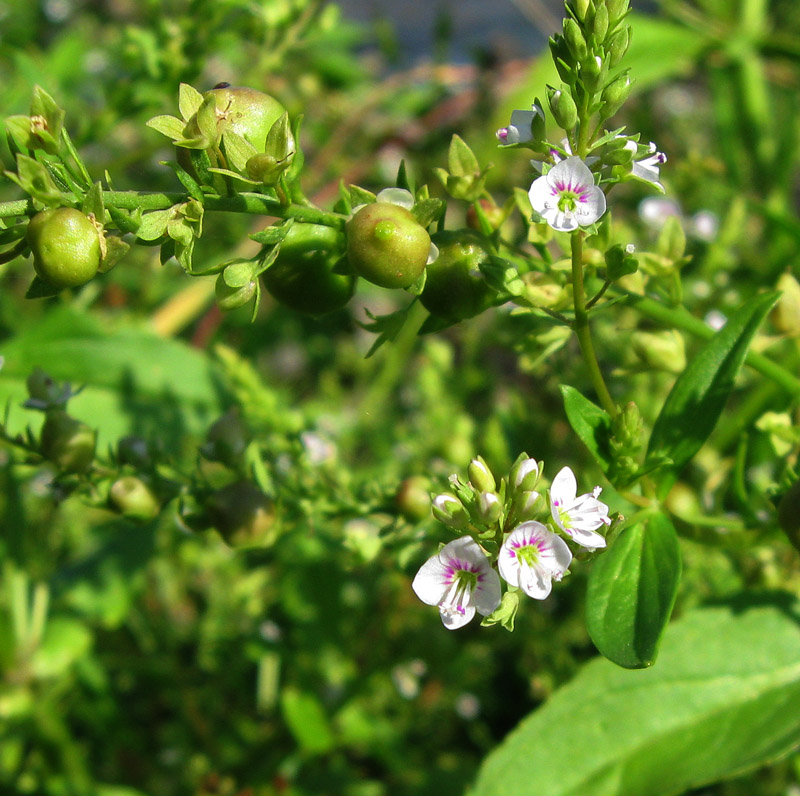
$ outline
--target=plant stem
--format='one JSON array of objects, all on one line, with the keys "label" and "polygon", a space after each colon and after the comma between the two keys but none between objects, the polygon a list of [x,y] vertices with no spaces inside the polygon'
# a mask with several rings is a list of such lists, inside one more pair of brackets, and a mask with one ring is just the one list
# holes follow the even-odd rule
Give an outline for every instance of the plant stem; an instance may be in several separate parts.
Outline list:
[{"label": "plant stem", "polygon": [[[716,332],[701,321],[693,317],[683,307],[672,307],[655,300],[635,294],[627,294],[623,301],[636,309],[643,315],[673,328],[680,329],[705,340],[712,338]],[[769,378],[791,395],[800,395],[800,381],[790,372],[763,355],[753,352],[747,352],[745,362],[756,371]]]},{"label": "plant stem", "polygon": [[579,341],[584,361],[596,393],[604,409],[613,417],[617,414],[617,409],[603,378],[594,348],[589,323],[584,286],[582,257],[584,233],[580,231],[572,234],[571,239],[572,271],[573,301],[575,316],[573,328]]},{"label": "plant stem", "polygon": [[[204,206],[206,210],[213,211],[272,216],[282,218],[294,218],[299,221],[343,228],[346,219],[341,215],[298,204],[283,205],[278,201],[260,194],[250,193],[239,193],[232,196],[222,196],[211,194],[205,196]],[[102,196],[106,206],[127,210],[134,210],[138,208],[144,211],[167,209],[188,199],[186,193],[139,192],[135,191],[105,191]],[[7,218],[29,214],[34,210],[31,200],[27,199],[0,203],[0,218]],[[64,203],[69,205],[69,197],[64,194]]]}]

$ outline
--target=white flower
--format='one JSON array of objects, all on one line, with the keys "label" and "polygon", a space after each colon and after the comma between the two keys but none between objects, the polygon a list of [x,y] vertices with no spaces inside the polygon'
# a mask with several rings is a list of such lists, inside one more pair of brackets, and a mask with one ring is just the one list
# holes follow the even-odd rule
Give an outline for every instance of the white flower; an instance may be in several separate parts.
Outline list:
[{"label": "white flower", "polygon": [[517,110],[512,111],[511,121],[508,127],[499,129],[495,135],[502,144],[511,144],[522,143],[533,140],[532,125],[537,116],[544,120],[544,114],[542,109],[537,105],[533,103],[531,111]]},{"label": "white flower", "polygon": [[498,574],[490,565],[488,559],[478,544],[470,536],[464,536],[444,546],[439,553],[426,561],[415,576],[412,587],[419,598],[426,604],[438,606],[443,624],[449,629],[457,629],[468,623],[477,611],[484,616],[491,614],[499,605],[501,598],[501,588]]},{"label": "white flower", "polygon": [[[663,193],[665,192],[664,188],[659,179],[660,175],[659,172],[660,166],[664,164],[667,159],[665,154],[657,151],[656,143],[650,142],[648,150],[648,156],[639,160],[634,160],[632,166],[632,174],[635,178],[653,185]],[[638,144],[634,141],[628,140],[624,148],[631,151],[635,154],[638,150]]]},{"label": "white flower", "polygon": [[550,593],[553,580],[560,580],[571,563],[572,555],[566,543],[536,520],[519,524],[506,538],[499,553],[498,564],[500,574],[510,585],[519,587],[529,596],[535,599],[545,599]]},{"label": "white flower", "polygon": [[564,467],[553,480],[550,491],[551,513],[557,525],[577,543],[591,550],[607,546],[605,538],[595,531],[604,525],[610,525],[611,521],[608,516],[608,506],[596,499],[602,490],[598,485],[592,492],[577,497],[577,482],[574,474],[569,467]]},{"label": "white flower", "polygon": [[595,185],[593,175],[583,160],[574,155],[559,162],[545,175],[534,180],[529,191],[530,202],[534,210],[540,214],[551,227],[557,231],[574,231],[580,226],[589,226],[599,219],[606,210],[606,200],[603,191]]}]

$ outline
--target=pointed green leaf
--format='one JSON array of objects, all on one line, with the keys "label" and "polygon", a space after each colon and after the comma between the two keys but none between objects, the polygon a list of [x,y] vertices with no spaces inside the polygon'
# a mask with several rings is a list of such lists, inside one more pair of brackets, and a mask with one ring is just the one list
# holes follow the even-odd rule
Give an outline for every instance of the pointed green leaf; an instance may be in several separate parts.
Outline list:
[{"label": "pointed green leaf", "polygon": [[669,519],[663,514],[655,514],[644,520],[624,528],[612,543],[609,549],[598,557],[591,571],[587,592],[587,628],[594,644],[603,655],[620,666],[631,669],[647,667],[654,663],[660,638],[666,626],[674,604],[681,573],[681,557],[676,533]]},{"label": "pointed green leaf", "polygon": [[184,138],[184,130],[185,124],[176,117],[168,115],[161,115],[152,118],[146,122],[147,126],[161,133],[174,141],[176,141]]},{"label": "pointed green leaf", "polygon": [[203,95],[201,94],[189,84],[181,83],[179,90],[179,110],[184,120],[188,121],[199,109],[203,102]]},{"label": "pointed green leaf", "polygon": [[697,610],[667,628],[657,665],[647,670],[625,671],[602,659],[592,661],[568,684],[557,691],[541,708],[529,715],[485,761],[470,796],[673,796],[771,763],[800,745],[800,604],[788,594],[733,599],[729,604]]},{"label": "pointed green leaf", "polygon": [[665,473],[659,485],[659,496],[663,498],[668,492],[680,471],[698,451],[713,430],[733,389],[736,378],[745,358],[749,346],[763,320],[778,298],[778,293],[767,293],[750,300],[729,319],[724,327],[708,341],[677,379],[655,423],[649,442],[647,458],[670,458],[674,464],[670,471]]},{"label": "pointed green leaf", "polygon": [[455,133],[452,138],[448,154],[448,167],[451,174],[457,177],[476,177],[480,172],[480,167],[476,157],[466,142]]},{"label": "pointed green leaf", "polygon": [[586,398],[576,389],[567,385],[561,385],[561,391],[567,417],[573,429],[605,473],[609,471],[611,464],[611,459],[608,447],[608,442],[611,431],[611,419],[605,411]]},{"label": "pointed green leaf", "polygon": [[105,212],[102,186],[99,181],[94,184],[89,192],[85,196],[81,208],[83,213],[87,216],[91,214],[100,224],[104,224],[105,218]]}]

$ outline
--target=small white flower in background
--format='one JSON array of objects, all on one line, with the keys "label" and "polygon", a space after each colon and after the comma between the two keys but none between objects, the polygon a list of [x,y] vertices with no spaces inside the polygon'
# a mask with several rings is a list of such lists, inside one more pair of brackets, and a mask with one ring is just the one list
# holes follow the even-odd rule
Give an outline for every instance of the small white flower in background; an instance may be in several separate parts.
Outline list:
[{"label": "small white flower in background", "polygon": [[[647,157],[638,160],[634,160],[632,166],[632,175],[639,180],[650,183],[659,189],[663,193],[665,192],[663,186],[659,180],[659,169],[667,160],[666,155],[658,151],[655,143],[650,142]],[[630,140],[626,143],[625,148],[635,153],[638,151],[638,144]]]},{"label": "small white flower in background", "polygon": [[498,574],[490,565],[487,557],[478,544],[469,536],[464,536],[444,546],[439,553],[426,561],[415,576],[412,587],[419,598],[426,604],[438,606],[443,624],[448,629],[457,629],[468,623],[478,611],[483,617],[491,614],[500,604],[501,588]]},{"label": "small white flower in background", "polygon": [[519,587],[529,596],[535,599],[545,599],[550,593],[552,586],[552,580],[560,580],[572,561],[572,555],[566,543],[540,523],[535,521],[529,521],[517,526],[506,538],[499,553],[498,564],[500,574],[510,585]]},{"label": "small white flower in background", "polygon": [[541,108],[537,105],[533,103],[531,111],[517,110],[512,111],[511,121],[508,127],[502,128],[496,132],[496,136],[501,143],[508,144],[524,143],[533,139],[532,125],[537,116],[544,120],[544,114]]},{"label": "small white flower in background", "polygon": [[714,240],[719,230],[719,219],[717,215],[711,211],[707,210],[700,210],[691,217],[689,229],[690,233],[700,240],[706,242],[710,242]]},{"label": "small white flower in background", "polygon": [[669,217],[674,216],[681,218],[682,214],[681,207],[675,200],[663,197],[655,196],[651,196],[642,200],[638,207],[638,212],[641,219],[647,224],[655,229],[661,229],[664,225]]},{"label": "small white flower in background", "polygon": [[577,543],[591,550],[606,547],[606,539],[595,531],[604,525],[610,525],[611,521],[608,516],[608,506],[596,499],[602,490],[598,485],[592,492],[577,497],[577,482],[574,474],[569,467],[564,467],[553,480],[550,491],[551,513],[557,525]]},{"label": "small white flower in background", "polygon": [[603,191],[595,185],[592,173],[583,161],[574,155],[559,162],[545,175],[534,180],[529,191],[530,202],[534,210],[541,215],[550,226],[557,231],[571,232],[582,226],[589,226],[599,219],[606,211],[606,200]]}]

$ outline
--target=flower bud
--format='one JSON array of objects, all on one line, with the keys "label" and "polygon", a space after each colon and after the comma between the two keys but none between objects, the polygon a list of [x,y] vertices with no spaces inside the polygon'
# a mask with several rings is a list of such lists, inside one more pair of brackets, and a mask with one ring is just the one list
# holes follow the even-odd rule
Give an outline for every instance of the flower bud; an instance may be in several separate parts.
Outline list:
[{"label": "flower bud", "polygon": [[772,320],[776,328],[782,333],[792,337],[800,335],[800,284],[791,273],[785,272],[778,280],[776,287],[782,293],[772,313]]},{"label": "flower bud", "polygon": [[415,523],[430,517],[431,513],[430,484],[429,480],[423,476],[412,476],[402,481],[395,498],[396,506],[405,519],[410,522]]},{"label": "flower bud", "polygon": [[606,0],[606,4],[609,17],[609,22],[612,27],[624,16],[628,9],[630,0]]},{"label": "flower bud", "polygon": [[141,437],[130,435],[120,439],[117,445],[117,458],[120,463],[130,465],[140,470],[144,470],[149,469],[152,465],[152,452],[149,443]]},{"label": "flower bud", "polygon": [[498,520],[502,512],[503,507],[498,496],[494,492],[485,491],[479,495],[476,507],[479,520],[484,524],[490,525]]},{"label": "flower bud", "polygon": [[631,92],[632,87],[632,83],[628,74],[625,72],[612,81],[603,91],[601,97],[601,101],[600,114],[605,118],[613,116],[622,106],[628,98]]},{"label": "flower bud", "polygon": [[469,463],[468,468],[468,474],[473,487],[479,491],[484,492],[493,492],[496,487],[496,482],[484,459],[478,456]]},{"label": "flower bud", "polygon": [[631,336],[631,344],[634,351],[640,358],[649,367],[675,374],[681,373],[686,367],[685,344],[683,338],[677,330],[666,330],[657,332],[635,331]]},{"label": "flower bud", "polygon": [[48,411],[41,433],[40,443],[42,455],[57,466],[63,473],[85,473],[93,462],[96,444],[96,432],[85,424],[69,416],[63,410],[55,409]]},{"label": "flower bud", "polygon": [[45,409],[49,407],[63,404],[72,395],[67,384],[64,389],[57,383],[40,367],[36,367],[28,377],[26,381],[29,396],[33,403],[29,405],[35,408]]},{"label": "flower bud", "polygon": [[578,119],[577,107],[569,91],[555,90],[548,88],[547,93],[551,112],[557,124],[565,130],[570,130],[576,126]]},{"label": "flower bud", "polygon": [[590,91],[595,91],[607,72],[601,56],[597,55],[591,56],[581,62],[581,78],[586,88]]},{"label": "flower bud", "polygon": [[228,270],[240,265],[246,265],[243,263],[227,266],[225,271],[219,274],[215,284],[215,295],[218,306],[224,311],[230,311],[244,306],[252,300],[257,288],[257,278],[251,274],[249,279],[241,284],[231,284],[227,274]]},{"label": "flower bud", "polygon": [[571,54],[576,61],[582,60],[587,56],[588,52],[587,44],[579,25],[574,19],[568,17],[563,20],[563,36]]},{"label": "flower bud", "polygon": [[590,14],[594,13],[594,5],[592,0],[571,0],[571,6],[577,18],[580,22],[584,22]]},{"label": "flower bud", "polygon": [[536,485],[540,476],[540,470],[539,465],[535,459],[529,458],[523,458],[516,463],[512,468],[509,475],[509,484],[512,490],[516,492],[521,492],[532,490]]},{"label": "flower bud", "polygon": [[800,481],[794,483],[782,497],[778,505],[778,522],[780,527],[786,534],[793,546],[800,552]]},{"label": "flower bud", "polygon": [[276,185],[279,181],[281,176],[291,165],[294,159],[294,153],[291,153],[283,159],[278,159],[272,155],[267,153],[258,153],[247,160],[245,168],[247,175],[250,179],[259,181],[268,186]]},{"label": "flower bud", "polygon": [[215,492],[207,501],[206,508],[209,519],[225,541],[232,547],[270,546],[276,540],[277,532],[272,502],[254,483],[247,481],[238,481]]},{"label": "flower bud", "polygon": [[541,494],[534,490],[529,491],[520,491],[515,494],[512,505],[512,512],[516,522],[522,522],[533,518],[535,513],[535,509]]},{"label": "flower bud", "polygon": [[459,499],[452,495],[446,494],[440,494],[434,498],[432,505],[432,512],[435,518],[449,527],[457,529],[464,529],[469,525],[470,519],[469,514]]},{"label": "flower bud", "polygon": [[630,42],[630,27],[626,26],[617,31],[611,38],[607,45],[606,49],[609,57],[609,67],[613,68],[620,62],[627,52]]},{"label": "flower bud", "polygon": [[158,501],[145,483],[139,478],[132,476],[125,476],[115,481],[110,488],[109,497],[111,504],[124,516],[132,518],[145,520],[154,518],[158,514],[159,508]]},{"label": "flower bud", "polygon": [[598,46],[604,42],[609,26],[609,15],[605,2],[601,2],[597,5],[592,25],[592,35]]},{"label": "flower bud", "polygon": [[240,460],[249,442],[249,436],[245,425],[237,409],[231,409],[214,423],[208,430],[205,443],[201,448],[202,454],[211,461],[217,461],[229,466],[235,466]]},{"label": "flower bud", "polygon": [[613,434],[615,438],[632,450],[638,449],[642,445],[643,425],[643,420],[637,405],[633,401],[629,401],[616,416],[613,421]]}]

